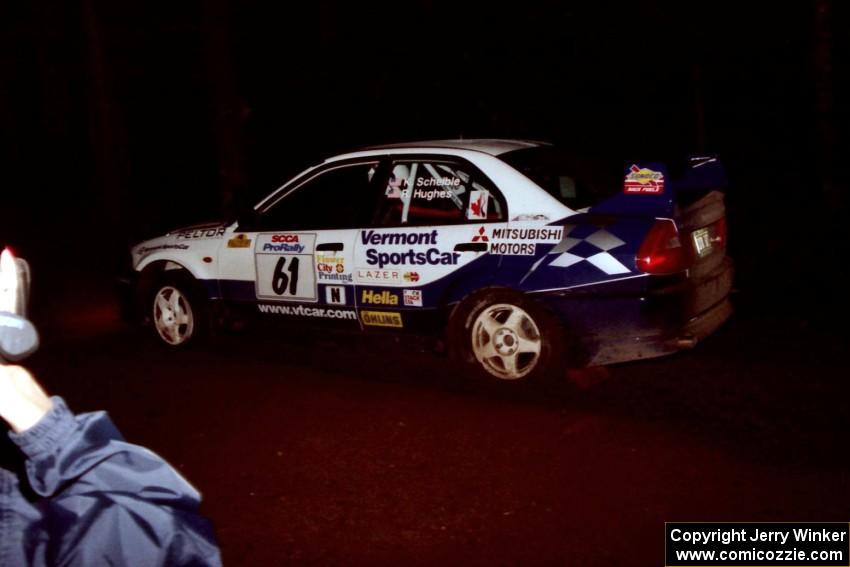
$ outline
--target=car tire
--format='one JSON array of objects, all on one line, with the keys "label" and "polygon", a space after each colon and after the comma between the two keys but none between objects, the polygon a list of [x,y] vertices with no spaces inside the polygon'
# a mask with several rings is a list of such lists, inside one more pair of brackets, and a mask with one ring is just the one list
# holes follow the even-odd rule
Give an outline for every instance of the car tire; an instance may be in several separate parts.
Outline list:
[{"label": "car tire", "polygon": [[166,271],[158,278],[153,286],[147,304],[152,328],[156,337],[163,344],[172,348],[184,348],[199,343],[208,336],[209,317],[206,303],[198,289],[197,282],[185,271]]},{"label": "car tire", "polygon": [[564,332],[556,318],[524,294],[506,289],[494,289],[474,294],[460,303],[453,313],[449,322],[448,343],[453,357],[471,367],[478,376],[502,383],[525,383],[540,380],[549,376],[560,366]]}]

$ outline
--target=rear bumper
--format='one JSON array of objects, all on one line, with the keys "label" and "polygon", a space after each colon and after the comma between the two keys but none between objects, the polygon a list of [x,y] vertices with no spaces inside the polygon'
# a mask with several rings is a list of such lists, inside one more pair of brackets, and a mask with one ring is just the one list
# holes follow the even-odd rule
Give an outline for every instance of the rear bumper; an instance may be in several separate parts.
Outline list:
[{"label": "rear bumper", "polygon": [[578,359],[566,362],[582,365],[603,365],[662,356],[692,347],[715,331],[731,316],[732,308],[729,298],[734,272],[732,261],[726,258],[717,268],[697,280],[685,278],[674,280],[652,279],[642,293],[574,298],[568,303],[560,303],[556,308],[564,317],[569,336],[580,341]]}]

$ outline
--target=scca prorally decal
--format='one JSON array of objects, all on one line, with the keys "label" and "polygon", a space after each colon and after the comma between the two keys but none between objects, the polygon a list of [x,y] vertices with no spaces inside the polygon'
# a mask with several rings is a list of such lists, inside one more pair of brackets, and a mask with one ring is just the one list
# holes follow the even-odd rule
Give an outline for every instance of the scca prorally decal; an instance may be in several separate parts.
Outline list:
[{"label": "scca prorally decal", "polygon": [[[444,252],[437,248],[433,247],[426,250],[416,250],[411,248],[403,252],[381,251],[376,248],[367,248],[365,252],[367,264],[381,268],[388,266],[419,265],[456,265],[461,253],[453,252]],[[405,245],[409,246],[432,245],[437,245],[438,234],[437,230],[422,233],[414,232],[391,232],[379,234],[371,230],[360,233],[363,245],[382,246],[394,246]]]},{"label": "scca prorally decal", "polygon": [[177,233],[176,237],[178,240],[189,239],[194,239],[215,238],[223,236],[225,232],[225,227],[214,227],[214,228],[186,230]]},{"label": "scca prorally decal", "polygon": [[[303,240],[305,235],[283,233],[285,234],[260,235],[260,239],[258,239],[258,245],[261,252],[296,253],[305,252],[306,244]],[[313,235],[308,235],[310,248],[312,248]]]}]

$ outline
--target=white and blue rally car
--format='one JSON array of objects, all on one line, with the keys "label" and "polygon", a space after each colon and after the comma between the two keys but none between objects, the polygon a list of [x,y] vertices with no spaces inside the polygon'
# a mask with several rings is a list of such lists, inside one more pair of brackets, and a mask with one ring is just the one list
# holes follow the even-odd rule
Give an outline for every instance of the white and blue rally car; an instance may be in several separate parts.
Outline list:
[{"label": "white and blue rally car", "polygon": [[189,227],[137,244],[132,250],[131,294],[139,313],[165,344],[180,347],[191,343],[216,323],[251,316],[298,325],[308,321],[386,332],[441,332],[451,353],[486,375],[503,380],[526,380],[561,366],[600,365],[667,354],[692,345],[715,330],[730,316],[731,260],[726,256],[725,175],[716,157],[692,158],[675,170],[662,163],[626,163],[607,171],[541,142],[484,139],[421,142],[373,147],[330,158],[298,175],[233,222]]}]

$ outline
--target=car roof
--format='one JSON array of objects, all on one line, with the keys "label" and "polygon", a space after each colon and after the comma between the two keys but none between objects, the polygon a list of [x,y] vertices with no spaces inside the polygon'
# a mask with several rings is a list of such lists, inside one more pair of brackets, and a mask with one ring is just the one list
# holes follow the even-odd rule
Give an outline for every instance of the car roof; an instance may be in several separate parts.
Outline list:
[{"label": "car roof", "polygon": [[498,156],[511,151],[535,147],[548,146],[548,143],[537,141],[505,139],[453,139],[417,141],[370,146],[358,149],[341,156],[336,156],[336,159],[357,155],[361,156],[367,153],[388,150],[398,150],[415,151],[419,149],[428,150],[438,149],[474,151],[483,153],[493,156]]}]

